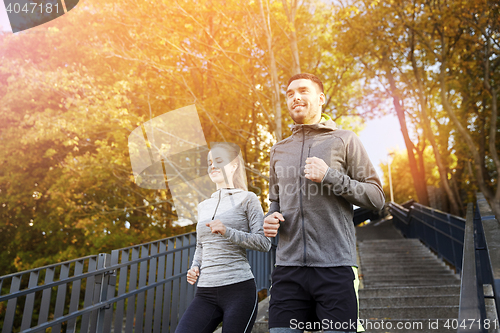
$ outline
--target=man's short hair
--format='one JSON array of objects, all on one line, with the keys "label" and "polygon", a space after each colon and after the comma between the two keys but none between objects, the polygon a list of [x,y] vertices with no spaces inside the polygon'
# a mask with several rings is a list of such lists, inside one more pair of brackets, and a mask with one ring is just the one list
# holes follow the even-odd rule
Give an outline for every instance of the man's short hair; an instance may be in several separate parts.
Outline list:
[{"label": "man's short hair", "polygon": [[301,73],[293,76],[289,79],[287,86],[288,87],[292,81],[302,79],[306,79],[310,80],[316,84],[320,90],[321,93],[324,93],[324,88],[321,80],[316,76],[312,74],[306,73]]}]

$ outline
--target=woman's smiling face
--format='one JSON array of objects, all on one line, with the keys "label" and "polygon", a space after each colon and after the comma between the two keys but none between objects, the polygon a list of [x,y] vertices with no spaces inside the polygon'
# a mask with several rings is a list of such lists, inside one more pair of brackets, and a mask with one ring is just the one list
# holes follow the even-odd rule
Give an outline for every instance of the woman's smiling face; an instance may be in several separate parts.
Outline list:
[{"label": "woman's smiling face", "polygon": [[220,147],[215,147],[208,153],[208,172],[211,179],[215,184],[216,182],[218,188],[223,187],[233,187],[233,176],[237,166],[237,164],[232,161],[227,151]]}]

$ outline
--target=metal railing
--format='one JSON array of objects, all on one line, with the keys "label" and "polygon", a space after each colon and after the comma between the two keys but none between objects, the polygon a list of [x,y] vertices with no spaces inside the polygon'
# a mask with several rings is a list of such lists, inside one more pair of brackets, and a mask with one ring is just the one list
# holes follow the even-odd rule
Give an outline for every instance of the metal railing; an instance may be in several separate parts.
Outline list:
[{"label": "metal railing", "polygon": [[[482,193],[478,193],[475,209],[473,203],[468,204],[466,220],[461,218],[426,207],[414,202],[410,203],[404,207],[394,203],[389,203],[389,210],[393,216],[394,225],[398,228],[405,237],[419,239],[456,268],[457,272],[461,274],[461,289],[460,294],[459,317],[452,325],[459,332],[474,332],[481,333],[488,332],[490,328],[499,328],[500,308],[500,224],[493,214]],[[494,300],[490,306],[486,306],[488,298]],[[489,290],[485,295],[484,290]]]},{"label": "metal railing", "polygon": [[414,202],[407,208],[392,202],[388,204],[393,219],[394,226],[399,229],[405,238],[417,238],[456,268],[458,274],[462,267],[463,243],[465,226],[465,219],[430,208]]},{"label": "metal railing", "polygon": [[[115,250],[108,254],[102,254],[81,258],[0,277],[0,319],[1,333],[22,332],[123,332],[127,333],[152,332],[174,332],[180,318],[195,295],[195,287],[187,283],[185,276],[194,254],[196,243],[196,232]],[[276,238],[274,238],[270,252],[247,251],[247,257],[255,277],[258,290],[269,289],[271,281],[271,274],[275,264]],[[354,211],[354,220],[358,222],[367,218],[378,218],[378,214],[359,208]]]},{"label": "metal railing", "polygon": [[[174,332],[180,318],[194,296],[195,287],[187,283],[185,276],[194,254],[196,243],[196,232],[182,235],[135,246],[114,250],[109,254],[100,254],[21,272],[0,277],[0,323],[2,333],[21,332],[136,332]],[[248,251],[248,258],[256,278],[258,289],[268,288],[270,284],[270,274],[274,264],[273,253],[265,253],[254,251]]]},{"label": "metal railing", "polygon": [[[458,332],[470,332],[485,333],[496,327],[498,329],[500,314],[500,225],[494,216],[483,195],[479,192],[475,209],[472,203],[468,204],[467,212],[463,259],[459,313],[459,317],[457,322]],[[487,299],[493,299],[490,305],[491,310],[496,309],[496,311],[487,311]],[[485,296],[485,290],[489,291]]]}]

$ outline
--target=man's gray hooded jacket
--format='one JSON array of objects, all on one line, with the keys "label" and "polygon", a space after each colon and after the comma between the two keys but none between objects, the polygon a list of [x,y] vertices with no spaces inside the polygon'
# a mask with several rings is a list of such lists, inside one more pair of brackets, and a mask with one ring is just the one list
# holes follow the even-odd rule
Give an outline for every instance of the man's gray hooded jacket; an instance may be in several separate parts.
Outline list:
[{"label": "man's gray hooded jacket", "polygon": [[[383,208],[385,197],[380,180],[359,138],[351,131],[337,129],[335,122],[329,119],[327,121],[310,125],[293,125],[291,136],[272,146],[270,158],[270,195],[271,206],[268,215],[276,211],[281,212],[285,221],[280,223],[276,265],[284,266],[311,266],[316,267],[357,266],[355,233],[353,221],[353,205],[378,210]],[[314,182],[304,177],[305,160],[309,157],[317,157],[323,159],[329,167],[321,183]]]}]

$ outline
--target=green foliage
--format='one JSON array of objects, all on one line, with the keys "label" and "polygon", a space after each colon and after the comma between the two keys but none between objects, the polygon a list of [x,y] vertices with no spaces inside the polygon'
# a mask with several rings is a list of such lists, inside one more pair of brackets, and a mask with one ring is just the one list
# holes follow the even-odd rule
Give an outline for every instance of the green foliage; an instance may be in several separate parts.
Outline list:
[{"label": "green foliage", "polygon": [[[59,19],[20,34],[0,35],[0,139],[4,146],[0,156],[0,270],[3,274],[161,238],[187,231],[171,224],[177,219],[169,191],[144,190],[134,184],[128,155],[127,138],[132,130],[151,118],[190,104],[196,104],[207,142],[228,141],[240,144],[246,162],[249,188],[259,195],[266,210],[268,160],[270,147],[274,144],[274,112],[271,100],[271,81],[260,8],[256,2],[170,1],[142,2],[119,0],[111,3],[89,0]],[[362,93],[352,58],[335,50],[328,28],[331,24],[329,6],[319,1],[308,1],[299,6],[294,27],[287,21],[281,1],[270,1],[269,5],[279,80],[283,92],[290,73],[291,53],[286,39],[292,28],[296,30],[302,67],[306,71],[315,73],[324,79],[329,102],[326,109],[342,127],[359,131],[363,125],[355,102]],[[291,118],[283,111],[283,138],[290,134]],[[287,110],[285,102],[282,98],[282,110]]]},{"label": "green foliage", "polygon": [[[89,0],[63,17],[23,33],[0,35],[0,157],[0,270],[2,274],[152,240],[187,231],[171,224],[177,219],[169,191],[144,190],[134,184],[126,140],[132,130],[151,118],[190,104],[196,105],[207,142],[230,141],[240,145],[246,162],[249,188],[258,194],[266,210],[269,149],[275,142],[273,92],[265,27],[258,2],[224,1],[170,1],[140,2],[128,0],[109,2]],[[327,100],[324,111],[333,117],[340,127],[360,131],[365,119],[392,112],[387,73],[393,73],[417,153],[421,152],[429,182],[437,183],[428,138],[424,133],[418,86],[411,60],[413,55],[424,82],[423,90],[431,127],[449,179],[453,179],[463,201],[467,201],[479,180],[471,172],[470,149],[442,104],[439,58],[443,45],[454,45],[446,53],[446,95],[459,120],[466,128],[484,161],[484,180],[492,191],[497,189],[498,167],[488,143],[492,121],[492,95],[485,87],[485,32],[492,39],[490,77],[491,85],[498,81],[498,5],[485,0],[472,2],[338,1],[329,4],[322,1],[306,0],[298,6],[294,23],[290,22],[281,1],[262,1],[269,9],[272,46],[276,61],[278,79],[282,93],[292,72],[291,33],[295,32],[302,71],[316,74],[324,81]],[[288,137],[292,123],[283,97],[281,101],[283,137]],[[410,181],[401,183],[398,193],[403,199],[413,195]],[[399,179],[406,179],[403,165]],[[495,145],[500,151],[500,140],[497,135]]]}]

